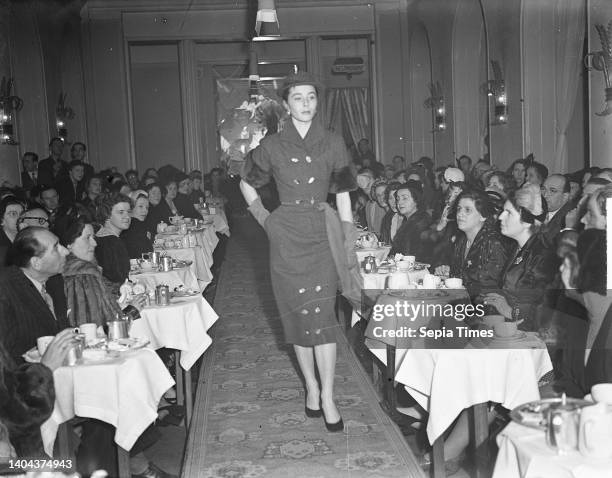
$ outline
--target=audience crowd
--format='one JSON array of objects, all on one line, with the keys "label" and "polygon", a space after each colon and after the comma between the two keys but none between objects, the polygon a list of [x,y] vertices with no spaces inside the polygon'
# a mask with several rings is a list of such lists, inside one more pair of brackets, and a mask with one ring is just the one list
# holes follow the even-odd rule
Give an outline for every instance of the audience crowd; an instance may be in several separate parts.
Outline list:
[{"label": "audience crowd", "polygon": [[[216,168],[206,175],[194,170],[188,175],[172,166],[147,169],[142,176],[133,168],[122,174],[114,168],[97,171],[86,161],[86,144],[72,143],[69,163],[63,159],[64,140],[54,137],[49,144],[50,155],[39,162],[37,153],[27,152],[22,159],[21,187],[0,187],[0,466],[9,458],[23,457],[36,458],[45,457],[39,428],[53,410],[55,392],[51,372],[61,366],[74,339],[73,328],[84,322],[93,322],[102,327],[121,314],[137,318],[146,300],[141,296],[121,302],[119,288],[128,278],[131,260],[153,250],[153,240],[160,222],[169,223],[172,216],[202,218],[199,209],[207,203],[224,204],[224,170]],[[104,469],[116,477],[116,453],[113,427],[98,420],[87,420],[79,426],[80,442],[77,453],[78,470],[86,477],[97,469]],[[170,476],[147,459],[142,452],[159,438],[155,426],[150,426],[131,449],[130,467],[134,476],[159,477]],[[39,336],[56,335],[38,364],[24,364],[22,355],[30,349]],[[215,268],[221,262],[225,237],[220,235],[220,245],[215,252]]]},{"label": "audience crowd", "polygon": [[[594,383],[612,382],[612,301],[606,290],[605,255],[606,199],[612,196],[612,168],[587,168],[578,172],[551,171],[531,156],[514,161],[506,172],[462,154],[453,165],[435,167],[432,159],[424,156],[408,165],[403,156],[394,156],[387,165],[377,161],[366,138],[355,147],[353,167],[359,189],[350,193],[355,221],[391,246],[391,252],[414,256],[440,274],[461,278],[472,300],[483,304],[489,312],[517,322],[522,330],[539,332],[551,346],[556,375],[541,386],[544,394],[565,391],[569,396],[583,397]],[[37,366],[22,365],[21,355],[43,335],[55,335],[66,327],[78,325],[82,316],[101,325],[121,312],[137,315],[141,302],[118,303],[118,290],[129,274],[129,260],[151,250],[157,224],[173,216],[200,217],[195,205],[213,200],[224,201],[226,180],[222,169],[215,168],[206,176],[197,171],[186,174],[169,165],[140,173],[132,168],[123,175],[113,168],[97,172],[86,162],[86,144],[72,143],[69,162],[62,159],[64,144],[59,137],[50,141],[48,157],[39,162],[37,153],[24,153],[21,188],[0,188],[0,388],[0,449],[15,456],[41,456],[40,425],[51,413],[53,401],[52,371],[62,363],[62,353],[73,338],[67,331],[58,334]],[[112,435],[102,423],[91,421],[83,431],[79,465],[84,473],[109,464],[94,457],[112,456]],[[147,431],[132,452],[132,472],[138,476],[166,476],[140,453],[152,439]],[[461,452],[461,447],[445,450],[450,460]]]}]

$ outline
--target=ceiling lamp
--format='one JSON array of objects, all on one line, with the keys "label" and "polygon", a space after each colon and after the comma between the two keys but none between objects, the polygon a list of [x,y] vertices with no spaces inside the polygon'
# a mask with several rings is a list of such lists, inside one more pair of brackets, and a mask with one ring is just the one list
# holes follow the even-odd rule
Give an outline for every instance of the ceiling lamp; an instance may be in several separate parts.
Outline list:
[{"label": "ceiling lamp", "polygon": [[258,7],[255,24],[255,31],[257,36],[253,37],[253,41],[261,41],[273,39],[280,36],[280,29],[274,0],[258,0]]}]

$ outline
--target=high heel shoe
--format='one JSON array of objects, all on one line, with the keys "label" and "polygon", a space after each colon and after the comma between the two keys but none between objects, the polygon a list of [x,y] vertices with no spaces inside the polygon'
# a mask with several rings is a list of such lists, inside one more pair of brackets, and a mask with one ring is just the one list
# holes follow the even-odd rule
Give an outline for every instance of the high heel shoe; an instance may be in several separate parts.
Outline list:
[{"label": "high heel shoe", "polygon": [[[321,408],[317,409],[312,409],[305,405],[305,415],[309,418],[320,418],[322,415],[322,410]],[[319,403],[320,405],[320,400]]]},{"label": "high heel shoe", "polygon": [[344,430],[344,424],[342,419],[341,417],[339,421],[335,423],[330,423],[324,418],[325,425],[327,430],[330,432],[339,432]]},{"label": "high heel shoe", "polygon": [[312,409],[307,406],[305,406],[305,415],[309,418],[320,418],[322,415],[322,410],[320,409]]}]

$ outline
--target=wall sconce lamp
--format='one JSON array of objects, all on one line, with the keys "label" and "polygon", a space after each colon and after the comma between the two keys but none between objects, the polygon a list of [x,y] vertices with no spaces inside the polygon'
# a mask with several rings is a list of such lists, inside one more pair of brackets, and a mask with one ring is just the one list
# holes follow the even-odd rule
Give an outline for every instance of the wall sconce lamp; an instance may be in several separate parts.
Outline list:
[{"label": "wall sconce lamp", "polygon": [[423,106],[428,109],[430,108],[433,110],[434,122],[434,127],[433,132],[441,132],[446,130],[446,112],[444,99],[441,86],[439,82],[434,83],[430,83],[429,87],[431,95],[431,97],[426,99]]},{"label": "wall sconce lamp", "polygon": [[258,0],[258,6],[255,23],[255,31],[256,35],[251,39],[254,41],[264,41],[274,39],[280,36],[280,28],[277,14],[274,0]]},{"label": "wall sconce lamp", "polygon": [[[600,113],[595,114],[599,116],[605,116],[612,113],[612,19],[608,24],[606,29],[602,24],[594,24],[599,35],[602,48],[602,50],[595,52],[591,52],[586,55],[584,59],[585,68],[589,71],[596,70],[601,71],[604,76],[605,86],[605,109]],[[589,58],[591,59],[590,65]]]},{"label": "wall sconce lamp", "polygon": [[505,88],[505,84],[499,62],[495,60],[491,60],[491,65],[494,79],[488,81],[482,88],[489,98],[493,98],[493,106],[494,118],[491,124],[496,125],[505,124],[508,122],[507,99]]},{"label": "wall sconce lamp", "polygon": [[74,110],[66,105],[67,93],[60,92],[58,103],[56,110],[56,125],[57,135],[66,141],[68,134],[68,129],[67,131],[66,121],[73,119],[75,115]]},{"label": "wall sconce lamp", "polygon": [[13,114],[21,109],[23,105],[23,100],[17,96],[11,95],[12,85],[13,87],[13,79],[9,78],[3,77],[0,86],[0,144],[19,145],[14,136],[13,119]]}]

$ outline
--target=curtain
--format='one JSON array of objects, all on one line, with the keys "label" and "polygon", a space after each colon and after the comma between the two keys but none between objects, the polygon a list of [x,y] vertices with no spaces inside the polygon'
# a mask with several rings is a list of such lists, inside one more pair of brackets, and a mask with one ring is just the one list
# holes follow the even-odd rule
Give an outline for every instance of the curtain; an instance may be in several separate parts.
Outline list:
[{"label": "curtain", "polygon": [[368,100],[368,88],[333,88],[328,90],[327,95],[327,126],[340,134],[347,130],[353,143],[357,145],[360,139],[370,137],[368,122],[369,115]]},{"label": "curtain", "polygon": [[581,2],[573,0],[557,0],[555,7],[555,24],[556,28],[555,55],[556,109],[556,142],[555,153],[551,171],[567,171],[568,166],[567,129],[571,120],[576,101],[579,77],[582,70],[582,52],[585,33],[585,9]]}]

